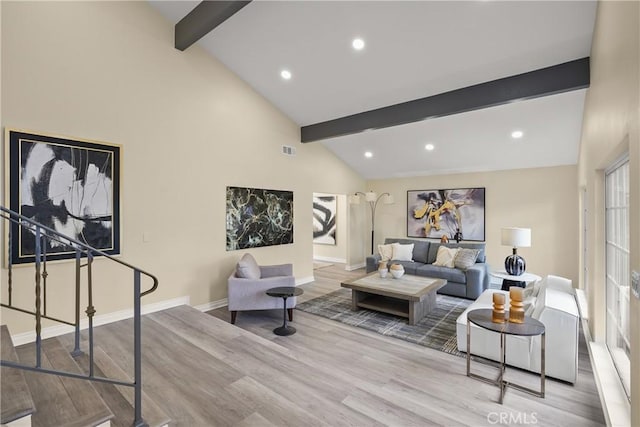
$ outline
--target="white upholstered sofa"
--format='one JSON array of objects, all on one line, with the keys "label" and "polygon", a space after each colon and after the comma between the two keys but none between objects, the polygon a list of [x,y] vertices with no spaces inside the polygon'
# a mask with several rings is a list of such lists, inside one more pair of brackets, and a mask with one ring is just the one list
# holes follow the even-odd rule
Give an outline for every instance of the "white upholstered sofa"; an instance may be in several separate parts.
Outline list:
[{"label": "white upholstered sofa", "polygon": [[[546,375],[558,379],[572,383],[576,382],[578,367],[578,350],[579,316],[574,291],[570,280],[556,276],[548,276],[526,293],[535,292],[528,298],[531,305],[526,314],[541,321],[545,325],[546,339]],[[508,335],[506,339],[506,364],[539,373],[540,369],[540,350],[541,336],[527,337]],[[472,323],[471,332],[471,353],[498,362],[500,349],[499,334],[480,328]],[[506,297],[506,310],[509,305],[509,292],[488,289],[457,318],[457,339],[458,349],[465,353],[467,349],[466,337],[467,331],[467,313],[471,310],[483,308],[492,308],[493,293],[497,292],[504,293]]]}]

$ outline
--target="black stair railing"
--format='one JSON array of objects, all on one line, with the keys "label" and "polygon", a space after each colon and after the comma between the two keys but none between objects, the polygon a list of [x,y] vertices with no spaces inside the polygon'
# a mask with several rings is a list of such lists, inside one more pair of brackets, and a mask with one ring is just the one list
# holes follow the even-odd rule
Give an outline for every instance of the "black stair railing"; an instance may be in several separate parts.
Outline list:
[{"label": "black stair railing", "polygon": [[[5,222],[5,228],[8,232],[8,301],[0,303],[2,307],[32,315],[35,319],[35,332],[36,360],[34,366],[2,360],[0,365],[15,368],[130,387],[134,388],[134,426],[147,426],[142,417],[141,319],[141,298],[157,289],[158,281],[155,276],[123,261],[28,218],[15,212],[0,206],[0,215]],[[101,256],[133,271],[134,369],[134,378],[132,382],[102,377],[94,375],[94,346],[93,319],[96,312],[93,302],[93,275],[92,265],[95,255]],[[83,268],[86,268],[87,286],[87,306],[85,311],[88,322],[88,330],[89,371],[87,375],[44,368],[41,364],[42,350],[42,320],[46,319],[75,327],[74,348],[70,355],[75,356],[83,354],[80,345],[81,280]],[[75,320],[70,321],[47,315],[47,241],[62,244],[70,251],[75,252]],[[11,224],[16,224],[25,231],[35,235],[35,302],[33,311],[13,304],[13,280],[11,248],[14,237]],[[141,292],[141,282],[143,274],[152,280],[152,285],[147,291]],[[82,263],[83,257],[87,263]]]}]

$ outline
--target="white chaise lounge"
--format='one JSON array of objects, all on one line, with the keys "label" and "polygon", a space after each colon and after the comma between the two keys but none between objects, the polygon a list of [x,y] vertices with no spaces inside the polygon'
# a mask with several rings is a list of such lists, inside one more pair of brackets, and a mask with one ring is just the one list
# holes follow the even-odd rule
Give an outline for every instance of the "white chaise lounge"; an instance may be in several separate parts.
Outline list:
[{"label": "white chaise lounge", "polygon": [[[576,382],[578,366],[578,349],[579,317],[574,290],[569,279],[549,275],[535,286],[537,293],[529,297],[530,307],[527,314],[539,320],[546,326],[546,375],[558,379],[572,383]],[[540,369],[540,336],[524,337],[508,335],[506,342],[506,364],[539,373]],[[471,345],[472,353],[498,362],[500,349],[499,334],[481,328],[472,324],[471,331]],[[509,307],[509,292],[489,289],[483,292],[478,299],[457,318],[457,342],[459,351],[466,352],[467,311],[483,308],[492,308],[493,292],[505,293],[506,303],[505,309]]]}]

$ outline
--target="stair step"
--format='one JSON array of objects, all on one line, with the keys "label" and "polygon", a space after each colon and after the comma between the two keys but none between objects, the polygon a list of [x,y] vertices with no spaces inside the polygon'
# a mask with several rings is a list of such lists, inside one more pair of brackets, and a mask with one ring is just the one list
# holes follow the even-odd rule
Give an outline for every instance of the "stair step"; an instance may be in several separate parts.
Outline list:
[{"label": "stair step", "polygon": [[[0,367],[0,405],[1,411],[0,424],[8,424],[24,417],[28,417],[35,412],[35,406],[22,370],[8,367]],[[0,326],[0,344],[1,360],[18,363],[18,358],[8,329],[6,325]]]},{"label": "stair step", "polygon": [[[131,387],[119,386],[103,383],[95,383],[94,385],[109,407],[114,412],[115,416],[111,421],[111,425],[115,427],[125,426],[127,427],[132,425],[134,416],[134,389]],[[132,381],[132,377],[128,375],[99,347],[94,347],[95,374],[128,382]],[[168,425],[171,420],[167,414],[143,391],[142,396],[142,415],[145,422],[150,427],[160,427]],[[88,372],[89,366],[89,357],[85,354],[75,358],[79,366]]]},{"label": "stair step", "polygon": [[[33,426],[49,426],[80,427],[106,425],[112,419],[113,415],[90,381],[28,371],[23,371],[26,381],[32,393],[33,399],[38,409],[32,416]],[[45,368],[81,374],[83,373],[71,356],[68,350],[63,347],[56,337],[42,341],[42,367]],[[35,344],[30,344],[16,348],[20,362],[27,364],[34,363],[35,357]]]}]

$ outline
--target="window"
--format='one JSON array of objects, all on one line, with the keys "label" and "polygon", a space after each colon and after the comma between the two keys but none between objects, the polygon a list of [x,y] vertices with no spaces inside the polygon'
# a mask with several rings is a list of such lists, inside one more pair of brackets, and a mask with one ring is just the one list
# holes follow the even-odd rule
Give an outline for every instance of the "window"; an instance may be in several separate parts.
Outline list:
[{"label": "window", "polygon": [[629,326],[630,316],[630,275],[629,242],[630,238],[629,225],[629,167],[628,156],[606,171],[605,181],[606,237],[606,343],[627,394],[630,395],[630,330]]}]

